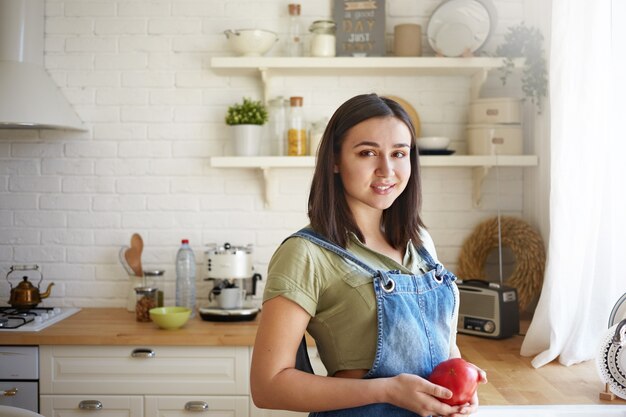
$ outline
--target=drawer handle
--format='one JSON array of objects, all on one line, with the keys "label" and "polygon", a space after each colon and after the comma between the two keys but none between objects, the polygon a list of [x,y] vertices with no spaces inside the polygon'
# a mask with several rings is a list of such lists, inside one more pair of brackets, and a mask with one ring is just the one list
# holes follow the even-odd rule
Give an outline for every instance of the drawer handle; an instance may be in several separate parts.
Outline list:
[{"label": "drawer handle", "polygon": [[136,358],[152,358],[156,356],[156,354],[152,349],[144,348],[137,348],[139,349],[134,349],[131,354],[131,357]]},{"label": "drawer handle", "polygon": [[6,397],[11,397],[15,396],[18,392],[18,391],[17,387],[14,387],[4,391],[0,391],[0,395]]},{"label": "drawer handle", "polygon": [[187,411],[197,412],[208,411],[209,409],[209,404],[203,401],[190,401],[185,404],[184,409]]},{"label": "drawer handle", "polygon": [[78,408],[82,410],[98,410],[103,408],[103,407],[102,403],[98,400],[82,400],[84,401],[80,401]]}]

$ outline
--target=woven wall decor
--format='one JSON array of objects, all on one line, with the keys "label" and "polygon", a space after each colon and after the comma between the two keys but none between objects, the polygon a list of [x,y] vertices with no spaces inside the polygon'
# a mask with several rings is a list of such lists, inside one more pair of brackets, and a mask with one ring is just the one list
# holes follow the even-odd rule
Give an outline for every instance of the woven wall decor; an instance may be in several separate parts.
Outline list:
[{"label": "woven wall decor", "polygon": [[[516,288],[518,293],[520,310],[524,310],[540,293],[543,280],[546,258],[544,244],[540,235],[524,220],[518,218],[503,216],[501,220],[501,232],[502,246],[510,248],[515,257],[515,265],[511,276],[505,279],[507,285]],[[485,262],[491,251],[498,248],[498,221],[496,216],[479,224],[464,242],[459,256],[457,276],[462,279],[485,279]]]}]

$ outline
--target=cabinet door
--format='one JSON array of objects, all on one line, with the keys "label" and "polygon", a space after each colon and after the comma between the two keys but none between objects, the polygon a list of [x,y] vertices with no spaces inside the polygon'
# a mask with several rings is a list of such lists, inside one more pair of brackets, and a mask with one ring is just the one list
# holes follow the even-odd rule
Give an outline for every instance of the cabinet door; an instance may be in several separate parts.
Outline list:
[{"label": "cabinet door", "polygon": [[143,394],[162,395],[249,395],[249,360],[247,347],[200,347],[158,346],[152,347],[114,346],[40,346],[40,393],[45,394],[86,394],[139,395]]},{"label": "cabinet door", "polygon": [[249,400],[249,396],[243,396],[219,397],[215,396],[145,396],[145,417],[188,417],[192,414],[204,417],[225,417],[229,416],[236,417],[249,417],[249,412],[248,408]]},{"label": "cabinet door", "polygon": [[[40,395],[40,414],[46,417],[143,417],[143,396],[117,396],[95,395],[86,396],[82,395]],[[95,404],[101,404],[101,408],[96,408]],[[81,401],[84,405],[81,409]]]}]

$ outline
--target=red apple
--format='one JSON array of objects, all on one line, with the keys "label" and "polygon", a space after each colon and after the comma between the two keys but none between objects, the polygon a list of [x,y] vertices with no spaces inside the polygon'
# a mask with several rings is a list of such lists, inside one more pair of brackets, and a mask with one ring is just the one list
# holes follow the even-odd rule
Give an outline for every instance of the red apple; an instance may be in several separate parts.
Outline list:
[{"label": "red apple", "polygon": [[442,386],[451,390],[453,394],[451,398],[447,399],[440,399],[440,401],[453,406],[469,403],[477,389],[478,384],[481,378],[478,368],[474,365],[460,358],[453,358],[442,362],[435,367],[428,379],[433,383]]}]

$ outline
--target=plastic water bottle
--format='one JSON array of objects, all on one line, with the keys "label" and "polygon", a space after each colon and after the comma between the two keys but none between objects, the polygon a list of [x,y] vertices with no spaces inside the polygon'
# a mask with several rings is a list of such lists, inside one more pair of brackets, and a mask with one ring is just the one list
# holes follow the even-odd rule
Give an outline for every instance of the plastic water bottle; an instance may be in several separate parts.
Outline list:
[{"label": "plastic water bottle", "polygon": [[176,306],[188,307],[191,311],[191,317],[195,317],[196,287],[195,289],[196,270],[195,255],[191,248],[187,239],[183,239],[179,250],[176,257]]}]

